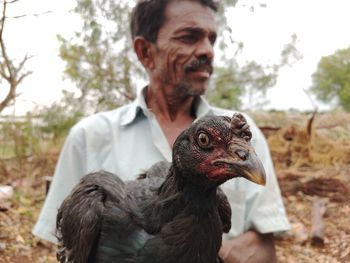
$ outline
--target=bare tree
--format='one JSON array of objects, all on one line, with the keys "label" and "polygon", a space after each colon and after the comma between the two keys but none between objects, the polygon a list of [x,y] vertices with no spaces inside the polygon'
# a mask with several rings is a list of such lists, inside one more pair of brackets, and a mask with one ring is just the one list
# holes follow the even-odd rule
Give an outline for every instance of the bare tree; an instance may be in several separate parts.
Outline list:
[{"label": "bare tree", "polygon": [[[24,66],[26,62],[31,58],[27,55],[17,63],[15,63],[15,60],[9,57],[6,47],[3,35],[5,26],[7,8],[8,4],[12,4],[20,0],[13,0],[11,1],[3,0],[2,6],[3,6],[2,14],[0,22],[0,82],[1,84],[4,80],[8,86],[8,90],[6,94],[5,98],[0,101],[0,113],[8,106],[14,103],[15,99],[18,95],[17,90],[18,85],[22,82],[24,78],[25,78],[33,72],[25,70]],[[1,86],[0,88],[5,88]]]}]

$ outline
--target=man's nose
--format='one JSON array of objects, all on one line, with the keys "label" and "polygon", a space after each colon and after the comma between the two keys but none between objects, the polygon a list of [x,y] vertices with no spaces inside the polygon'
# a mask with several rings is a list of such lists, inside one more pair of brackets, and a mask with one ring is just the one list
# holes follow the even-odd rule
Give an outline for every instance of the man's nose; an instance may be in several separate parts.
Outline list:
[{"label": "man's nose", "polygon": [[213,59],[214,55],[214,49],[213,45],[209,39],[208,38],[204,38],[199,44],[197,50],[197,57],[201,57],[205,56],[206,57],[210,60]]}]

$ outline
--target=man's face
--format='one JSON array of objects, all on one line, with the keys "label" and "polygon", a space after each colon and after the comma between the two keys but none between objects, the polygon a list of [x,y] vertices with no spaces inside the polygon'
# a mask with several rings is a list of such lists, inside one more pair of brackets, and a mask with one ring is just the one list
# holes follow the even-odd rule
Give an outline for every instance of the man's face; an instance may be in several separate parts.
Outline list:
[{"label": "man's face", "polygon": [[180,94],[193,96],[203,94],[208,86],[209,79],[212,73],[212,62],[214,55],[213,45],[216,39],[216,23],[213,10],[208,7],[203,6],[199,3],[190,1],[174,1],[169,3],[165,11],[166,21],[159,31],[156,43],[155,62],[154,76],[163,84],[173,86]]}]

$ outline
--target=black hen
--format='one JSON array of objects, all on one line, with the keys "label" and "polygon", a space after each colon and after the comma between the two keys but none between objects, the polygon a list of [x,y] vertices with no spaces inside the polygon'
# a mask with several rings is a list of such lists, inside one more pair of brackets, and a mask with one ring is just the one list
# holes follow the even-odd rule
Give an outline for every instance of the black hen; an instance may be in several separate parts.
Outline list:
[{"label": "black hen", "polygon": [[115,262],[170,263],[211,263],[220,262],[218,255],[223,232],[228,232],[231,226],[231,211],[227,198],[218,186],[231,178],[242,177],[260,184],[265,184],[265,175],[264,170],[250,143],[251,133],[244,117],[240,114],[236,114],[232,117],[205,117],[196,122],[179,136],[173,146],[173,163],[159,162],[137,180],[124,183],[118,176],[105,172],[92,173],[84,177],[62,204],[57,214],[57,235],[59,242],[58,260],[62,262],[84,263],[88,262],[109,263]]}]

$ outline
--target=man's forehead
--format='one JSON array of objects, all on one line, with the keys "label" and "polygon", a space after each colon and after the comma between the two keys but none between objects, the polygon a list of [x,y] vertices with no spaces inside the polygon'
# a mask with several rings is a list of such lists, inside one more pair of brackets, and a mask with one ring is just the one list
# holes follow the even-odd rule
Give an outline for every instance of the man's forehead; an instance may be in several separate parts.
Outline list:
[{"label": "man's forehead", "polygon": [[183,29],[184,30],[200,30],[201,28],[205,28],[211,31],[217,32],[217,23],[214,11],[209,7],[203,5],[196,1],[183,0],[177,1],[170,1],[165,10],[166,23],[172,24],[174,26],[179,30]]}]

